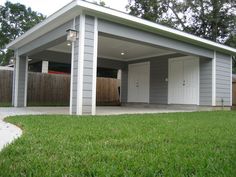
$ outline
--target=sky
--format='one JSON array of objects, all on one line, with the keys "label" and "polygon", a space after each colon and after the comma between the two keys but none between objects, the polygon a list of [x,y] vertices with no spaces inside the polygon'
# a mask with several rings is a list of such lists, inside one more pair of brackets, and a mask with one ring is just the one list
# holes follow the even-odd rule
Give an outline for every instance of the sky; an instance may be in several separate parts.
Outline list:
[{"label": "sky", "polygon": [[[17,3],[18,2],[32,8],[32,10],[36,11],[48,16],[55,12],[64,6],[72,1],[73,0],[7,0],[9,1],[13,3]],[[125,11],[125,7],[128,3],[128,0],[103,0],[106,4],[106,6],[113,8],[118,10]],[[6,0],[0,0],[0,5],[3,5],[6,1]]]}]

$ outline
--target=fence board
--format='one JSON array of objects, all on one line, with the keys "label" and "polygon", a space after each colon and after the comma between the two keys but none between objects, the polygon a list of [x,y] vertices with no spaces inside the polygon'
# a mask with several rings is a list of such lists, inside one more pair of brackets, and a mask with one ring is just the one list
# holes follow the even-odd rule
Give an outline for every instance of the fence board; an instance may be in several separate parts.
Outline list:
[{"label": "fence board", "polygon": [[[70,75],[45,74],[41,73],[35,73],[29,72],[28,78],[27,99],[28,105],[47,106],[52,106],[63,105],[68,106],[70,97]],[[117,79],[105,78],[97,78],[97,105],[119,105],[118,81]],[[6,102],[10,103],[12,99],[12,87],[13,71],[8,71],[0,70],[0,103],[4,103]]]}]

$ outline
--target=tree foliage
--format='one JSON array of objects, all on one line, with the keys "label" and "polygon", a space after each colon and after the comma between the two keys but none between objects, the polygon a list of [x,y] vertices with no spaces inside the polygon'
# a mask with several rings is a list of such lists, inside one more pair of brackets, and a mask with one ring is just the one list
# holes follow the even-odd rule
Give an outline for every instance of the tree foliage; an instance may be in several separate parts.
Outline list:
[{"label": "tree foliage", "polygon": [[27,8],[23,5],[19,3],[14,4],[8,1],[7,1],[4,6],[0,6],[0,64],[6,64],[10,61],[9,60],[13,55],[13,51],[4,49],[6,44],[7,44],[18,37],[38,23],[42,21],[46,17],[42,14],[34,11],[30,8]]},{"label": "tree foliage", "polygon": [[235,30],[236,20],[236,2],[229,0],[130,0],[130,1],[127,7],[130,11],[130,14],[149,20],[172,27],[204,38],[212,40],[217,42],[224,43],[229,36],[231,31]]}]

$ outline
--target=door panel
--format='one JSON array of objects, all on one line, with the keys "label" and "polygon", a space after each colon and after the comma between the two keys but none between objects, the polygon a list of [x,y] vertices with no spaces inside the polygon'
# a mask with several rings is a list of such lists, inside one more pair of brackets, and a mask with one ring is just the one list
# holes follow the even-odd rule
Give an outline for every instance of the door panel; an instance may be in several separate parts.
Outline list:
[{"label": "door panel", "polygon": [[171,72],[169,74],[169,90],[170,98],[169,103],[172,104],[182,104],[184,103],[183,96],[183,61],[179,60],[174,60],[170,61],[170,70]]},{"label": "door panel", "polygon": [[146,63],[131,64],[129,65],[128,78],[128,102],[132,102],[149,103],[149,90],[150,66],[149,62],[144,62]]},{"label": "door panel", "polygon": [[184,104],[198,104],[198,100],[197,98],[198,94],[196,94],[198,91],[198,66],[197,68],[198,63],[197,60],[185,60],[184,63],[184,83],[185,81],[184,88]]},{"label": "door panel", "polygon": [[169,70],[168,99],[168,103],[171,104],[199,104],[199,59],[195,57],[188,56],[186,57],[181,57],[169,60]]},{"label": "door panel", "polygon": [[128,102],[135,102],[136,100],[136,95],[138,95],[138,91],[137,87],[138,81],[138,77],[136,73],[135,67],[129,67],[128,74]]}]

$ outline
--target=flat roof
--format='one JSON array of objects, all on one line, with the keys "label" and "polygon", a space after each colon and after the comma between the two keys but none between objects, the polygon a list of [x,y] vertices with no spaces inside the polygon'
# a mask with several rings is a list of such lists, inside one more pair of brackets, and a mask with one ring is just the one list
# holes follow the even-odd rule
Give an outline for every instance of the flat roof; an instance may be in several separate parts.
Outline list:
[{"label": "flat roof", "polygon": [[6,47],[14,50],[34,40],[66,22],[73,19],[76,15],[80,15],[84,11],[89,14],[97,16],[98,18],[102,18],[110,20],[117,23],[128,24],[132,24],[132,27],[144,30],[174,39],[206,48],[236,56],[236,49],[231,47],[214,42],[191,34],[168,27],[146,20],[130,15],[126,13],[109,8],[98,5],[93,3],[81,0],[74,0],[50,16],[40,23],[36,25],[32,28],[8,44]]}]

